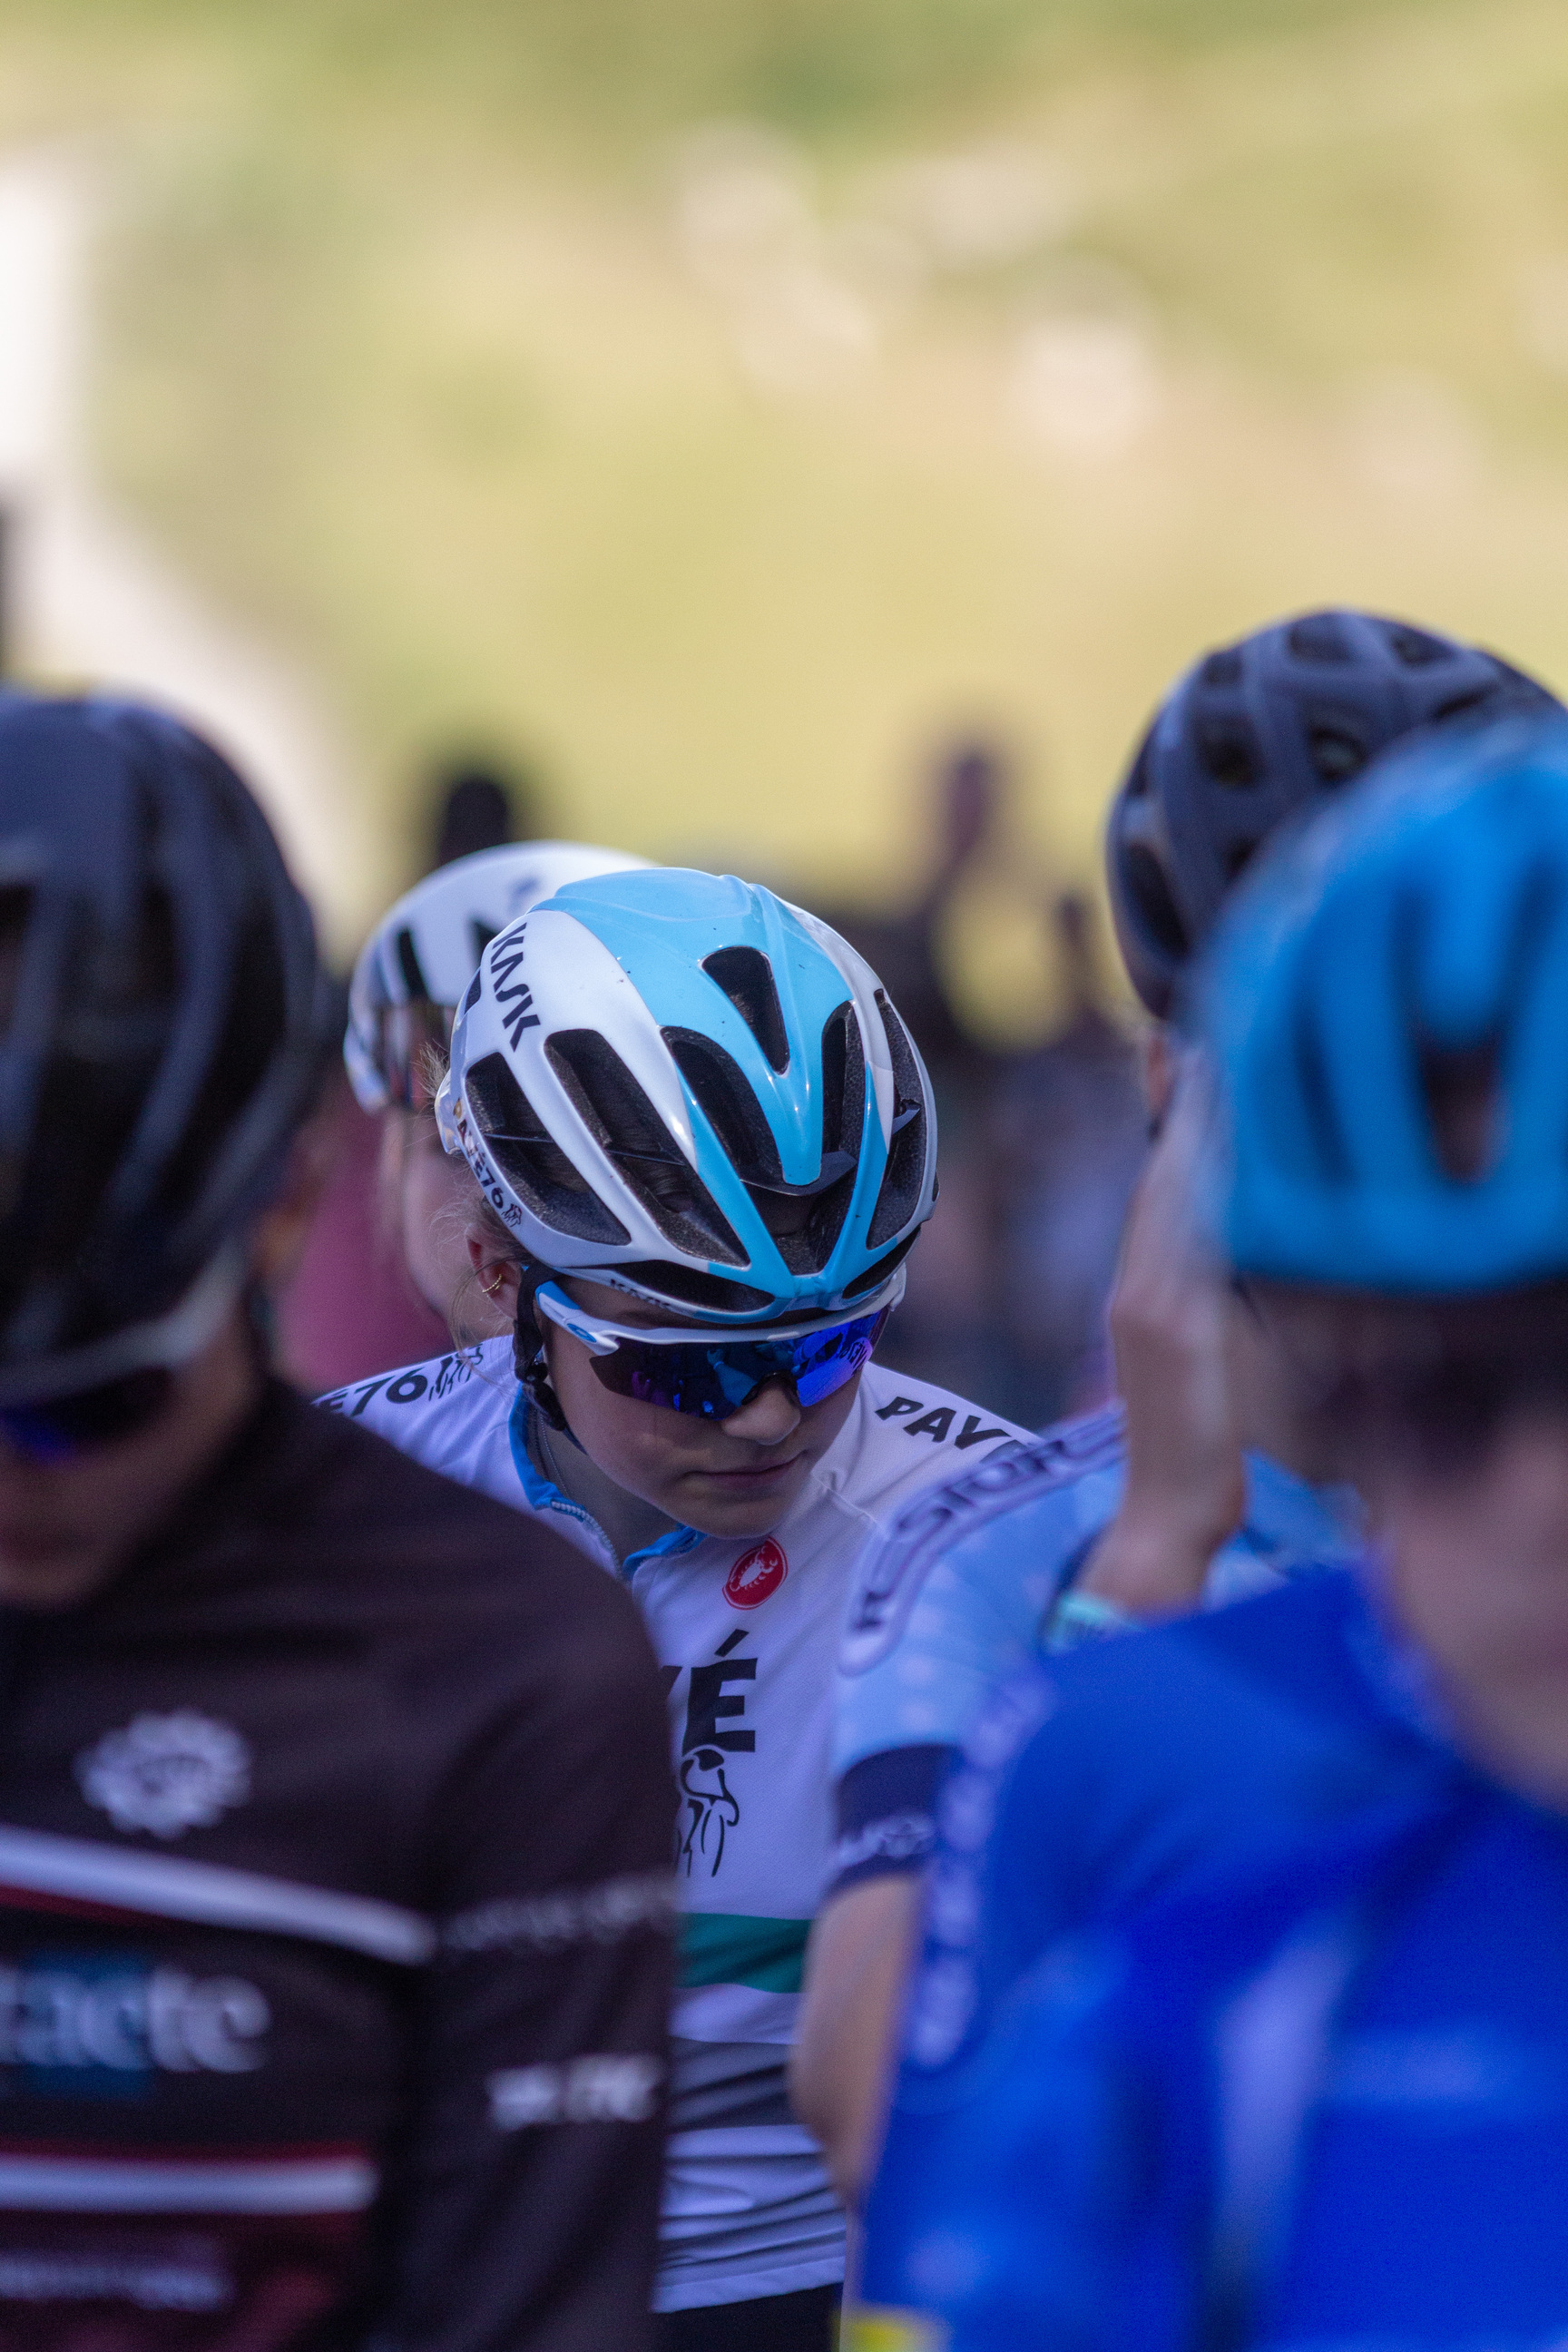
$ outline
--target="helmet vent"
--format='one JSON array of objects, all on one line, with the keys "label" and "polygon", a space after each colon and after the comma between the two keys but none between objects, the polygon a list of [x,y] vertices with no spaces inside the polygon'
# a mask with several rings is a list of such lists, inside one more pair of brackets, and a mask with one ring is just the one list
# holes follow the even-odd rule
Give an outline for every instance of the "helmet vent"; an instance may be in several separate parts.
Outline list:
[{"label": "helmet vent", "polygon": [[[162,1213],[178,1216],[208,1181],[224,1145],[260,1087],[287,1019],[286,978],[275,932],[259,907],[240,928],[225,1004],[215,1032],[203,1085],[186,1112],[178,1145],[160,1172]],[[99,1043],[93,1057],[107,1060],[116,1050],[108,1038],[117,1032],[132,1063],[152,1055],[153,1036],[162,1036],[172,1015],[177,986],[179,948],[176,911],[163,887],[153,885],[145,889],[135,972],[119,976],[123,992],[112,1031]],[[129,1200],[138,1166],[132,1150],[121,1169],[118,1183]],[[156,1110],[157,1096],[147,1097],[147,1113]],[[101,1065],[90,1084],[103,1084]]]},{"label": "helmet vent", "polygon": [[758,949],[742,945],[716,950],[703,960],[702,970],[715,982],[751,1029],[773,1071],[782,1074],[788,1068],[790,1055],[788,1037],[769,958]]},{"label": "helmet vent", "polygon": [[1198,719],[1194,728],[1195,745],[1203,766],[1214,781],[1228,789],[1247,789],[1257,782],[1264,772],[1264,762],[1257,739],[1247,721],[1238,714],[1222,717],[1206,716]]},{"label": "helmet vent", "polygon": [[744,1265],[748,1261],[743,1247],[625,1062],[598,1031],[582,1029],[556,1032],[546,1043],[545,1053],[586,1126],[616,1164],[619,1174],[673,1245],[688,1254]]},{"label": "helmet vent", "polygon": [[1163,956],[1180,963],[1190,954],[1189,934],[1172,894],[1160,861],[1148,847],[1136,844],[1127,846],[1122,862],[1121,878],[1133,911]]},{"label": "helmet vent", "polygon": [[403,927],[395,934],[395,951],[406,994],[410,1000],[429,1000],[431,992],[420,961],[413,932],[409,927]]},{"label": "helmet vent", "polygon": [[865,1269],[846,1286],[844,1294],[846,1300],[870,1294],[886,1283],[912,1247],[919,1236],[918,1231],[908,1235],[882,1257]]},{"label": "helmet vent", "polygon": [[551,1138],[501,1054],[492,1053],[479,1059],[467,1074],[466,1093],[478,1126],[497,1165],[531,1213],[552,1229],[577,1238],[619,1244],[629,1239],[626,1230],[601,1202],[561,1147]]},{"label": "helmet vent", "polygon": [[877,990],[876,1002],[884,1026],[891,1061],[894,1087],[894,1113],[886,1169],[867,1238],[868,1246],[874,1248],[896,1237],[919,1208],[923,1189],[927,1148],[926,1117],[918,1064],[903,1024],[882,989]]},{"label": "helmet vent", "polygon": [[782,1186],[784,1180],[776,1144],[754,1092],[739,1066],[723,1047],[700,1032],[669,1027],[661,1034],[691,1093],[712,1129],[723,1152],[745,1183]]},{"label": "helmet vent", "polygon": [[1245,871],[1256,855],[1259,843],[1255,839],[1232,841],[1223,852],[1223,863],[1227,886],[1234,885]]},{"label": "helmet vent", "polygon": [[1354,660],[1353,647],[1341,622],[1332,614],[1323,613],[1306,616],[1291,625],[1287,631],[1287,644],[1290,654],[1302,662],[1326,666],[1348,665]]},{"label": "helmet vent", "polygon": [[1324,784],[1331,789],[1342,786],[1362,772],[1367,762],[1370,750],[1363,735],[1337,714],[1309,717],[1306,725],[1307,742],[1312,767]]},{"label": "helmet vent", "polygon": [[481,961],[488,947],[499,934],[496,928],[486,923],[478,917],[470,916],[468,923],[472,958],[476,966]]},{"label": "helmet vent", "polygon": [[1212,688],[1227,688],[1238,686],[1243,678],[1243,656],[1238,648],[1226,648],[1209,655],[1203,662],[1200,672],[1200,680],[1203,686]]},{"label": "helmet vent", "polygon": [[1405,666],[1415,668],[1426,667],[1452,658],[1453,647],[1426,632],[1407,625],[1393,624],[1386,630],[1387,641],[1394,655]]},{"label": "helmet vent", "polygon": [[683,1077],[793,1274],[816,1273],[826,1263],[853,1195],[864,1110],[864,1060],[858,1026],[847,1002],[825,1024],[823,1045],[823,1146],[817,1178],[799,1188],[786,1183],[775,1141],[752,1088],[738,1065],[716,1042],[696,1032],[670,1028],[662,1033]]},{"label": "helmet vent", "polygon": [[1496,1166],[1500,1140],[1500,1043],[1494,1037],[1474,1046],[1456,1049],[1424,1046],[1419,1056],[1420,1076],[1437,1160],[1446,1175],[1457,1182],[1473,1184],[1482,1180]]},{"label": "helmet vent", "polygon": [[1441,724],[1461,718],[1491,703],[1495,698],[1484,690],[1479,689],[1453,697],[1438,706],[1432,714],[1432,723]]},{"label": "helmet vent", "polygon": [[0,887],[0,1038],[9,1034],[16,1013],[24,951],[35,896],[33,889],[25,884]]},{"label": "helmet vent", "polygon": [[624,1279],[636,1283],[637,1288],[697,1309],[719,1313],[753,1313],[773,1305],[773,1294],[671,1261],[619,1262],[616,1270]]}]

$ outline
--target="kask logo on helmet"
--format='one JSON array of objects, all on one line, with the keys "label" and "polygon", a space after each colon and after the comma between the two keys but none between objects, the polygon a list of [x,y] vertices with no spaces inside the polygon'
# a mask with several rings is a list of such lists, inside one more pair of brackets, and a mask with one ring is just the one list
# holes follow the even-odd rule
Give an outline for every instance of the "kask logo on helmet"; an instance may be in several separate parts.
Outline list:
[{"label": "kask logo on helmet", "polygon": [[734,1563],[723,1588],[724,1598],[736,1609],[750,1610],[758,1607],[775,1591],[788,1575],[787,1555],[772,1538],[766,1538],[741,1556]]}]

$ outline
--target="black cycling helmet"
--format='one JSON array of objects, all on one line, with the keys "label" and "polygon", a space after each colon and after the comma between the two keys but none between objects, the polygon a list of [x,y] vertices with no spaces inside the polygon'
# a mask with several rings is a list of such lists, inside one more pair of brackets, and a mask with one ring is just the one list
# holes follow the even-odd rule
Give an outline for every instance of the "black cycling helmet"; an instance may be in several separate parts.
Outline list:
[{"label": "black cycling helmet", "polygon": [[46,698],[0,692],[0,1402],[62,1396],[150,1366],[175,1363],[202,1346],[241,1288],[245,1231],[278,1185],[289,1141],[310,1104],[333,1039],[335,996],[318,959],[311,918],[258,806],[226,761],[181,722],[124,700]]},{"label": "black cycling helmet", "polygon": [[1106,835],[1110,893],[1118,941],[1133,986],[1151,1013],[1168,1018],[1184,970],[1211,929],[1228,891],[1260,845],[1288,814],[1348,783],[1390,742],[1424,726],[1507,708],[1561,709],[1547,689],[1492,655],[1418,626],[1352,610],[1331,610],[1280,622],[1202,658],[1182,677],[1156,713],[1112,804]]}]

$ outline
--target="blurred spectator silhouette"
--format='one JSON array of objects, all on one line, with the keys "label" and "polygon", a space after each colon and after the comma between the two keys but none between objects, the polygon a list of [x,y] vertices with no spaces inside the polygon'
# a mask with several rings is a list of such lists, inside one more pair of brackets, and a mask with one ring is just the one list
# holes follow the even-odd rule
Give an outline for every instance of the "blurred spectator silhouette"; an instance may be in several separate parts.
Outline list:
[{"label": "blurred spectator silhouette", "polygon": [[850,905],[816,907],[868,960],[908,1024],[931,1073],[940,1128],[938,1209],[910,1264],[909,1289],[879,1353],[894,1370],[948,1387],[1033,1427],[1100,1401],[1110,1384],[1103,1312],[1129,1198],[1145,1150],[1145,1117],[1132,1045],[1108,996],[1093,908],[1079,894],[1061,894],[1042,909],[1061,972],[1065,1015],[1047,1043],[1016,1053],[992,1049],[967,1027],[944,975],[939,941],[955,892],[985,865],[1002,863],[1008,785],[1006,761],[995,744],[970,737],[956,741],[937,764],[931,864],[910,906],[891,914]]},{"label": "blurred spectator silhouette", "polygon": [[[332,1072],[327,1115],[333,1127],[333,1164],[298,1272],[279,1306],[279,1339],[282,1367],[303,1389],[314,1393],[446,1350],[452,1345],[447,1328],[416,1295],[380,1213],[377,1182],[382,1123],[358,1108],[340,1062]],[[422,872],[539,831],[539,795],[531,777],[505,773],[489,761],[465,755],[434,763],[427,788]]]},{"label": "blurred spectator silhouette", "polygon": [[463,856],[520,840],[537,838],[545,830],[539,818],[539,794],[532,776],[514,769],[507,774],[489,761],[467,757],[442,761],[432,772],[428,800],[435,815],[430,835],[431,853],[423,872],[434,871]]},{"label": "blurred spectator silhouette", "polygon": [[1147,1150],[1147,1113],[1134,1049],[1126,1028],[1109,1008],[1095,909],[1083,897],[1068,892],[1057,898],[1049,914],[1067,994],[1065,1018],[1044,1045],[998,1061],[985,1125],[995,1184],[997,1227],[992,1264],[993,1370],[984,1402],[1031,1426],[1093,1406],[1113,1388],[1104,1311],[1131,1192]]},{"label": "blurred spectator silhouette", "polygon": [[985,1160],[984,1129],[995,1074],[994,1057],[966,1026],[942,970],[940,942],[943,922],[957,889],[997,847],[1006,793],[1006,770],[999,747],[973,737],[956,741],[938,761],[932,797],[933,842],[931,866],[911,905],[891,913],[850,904],[814,908],[863,954],[882,981],[917,1043],[931,1076],[938,1114],[940,1203],[910,1263],[909,1288],[879,1353],[895,1370],[994,1404],[993,1302],[996,1202]]}]

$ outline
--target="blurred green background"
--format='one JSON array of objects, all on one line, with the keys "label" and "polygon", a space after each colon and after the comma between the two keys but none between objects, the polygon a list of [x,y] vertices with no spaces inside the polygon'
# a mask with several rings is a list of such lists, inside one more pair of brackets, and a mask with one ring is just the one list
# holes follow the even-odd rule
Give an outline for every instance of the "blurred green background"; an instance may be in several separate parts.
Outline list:
[{"label": "blurred green background", "polygon": [[665,857],[722,861],[807,894],[898,898],[925,856],[924,763],[955,727],[994,729],[1020,763],[1014,851],[958,918],[953,950],[970,1001],[994,1030],[1026,1034],[1050,1002],[1035,886],[1091,877],[1102,804],[1153,698],[1196,649],[1291,606],[1362,600],[1490,641],[1563,687],[1568,669],[1568,18],[1534,0],[1372,8],[1329,0],[50,0],[0,5],[0,136],[79,143],[108,192],[97,250],[93,436],[105,479],[206,593],[285,651],[331,703],[378,820],[328,910],[345,943],[417,866],[421,763],[434,748],[487,745],[538,767],[553,829]]}]

